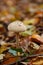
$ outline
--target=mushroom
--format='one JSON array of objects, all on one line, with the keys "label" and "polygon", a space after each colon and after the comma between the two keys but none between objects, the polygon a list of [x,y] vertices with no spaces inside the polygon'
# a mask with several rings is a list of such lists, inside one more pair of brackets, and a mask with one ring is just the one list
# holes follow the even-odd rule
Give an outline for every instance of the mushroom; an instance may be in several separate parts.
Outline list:
[{"label": "mushroom", "polygon": [[6,55],[4,54],[0,54],[0,60],[3,60],[3,57]]},{"label": "mushroom", "polygon": [[19,39],[18,41],[19,37],[19,32],[22,32],[26,30],[26,26],[20,21],[15,21],[11,23],[8,25],[8,30],[14,32],[15,32],[16,36],[16,41],[18,47],[19,45]]}]

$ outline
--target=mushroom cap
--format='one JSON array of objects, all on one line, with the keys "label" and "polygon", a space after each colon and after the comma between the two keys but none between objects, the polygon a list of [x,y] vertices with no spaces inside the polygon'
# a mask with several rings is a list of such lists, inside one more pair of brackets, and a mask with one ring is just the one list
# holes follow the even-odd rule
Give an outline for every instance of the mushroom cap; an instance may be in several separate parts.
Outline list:
[{"label": "mushroom cap", "polygon": [[9,31],[18,32],[22,32],[26,30],[26,26],[20,21],[15,21],[13,22],[8,25],[8,29]]}]

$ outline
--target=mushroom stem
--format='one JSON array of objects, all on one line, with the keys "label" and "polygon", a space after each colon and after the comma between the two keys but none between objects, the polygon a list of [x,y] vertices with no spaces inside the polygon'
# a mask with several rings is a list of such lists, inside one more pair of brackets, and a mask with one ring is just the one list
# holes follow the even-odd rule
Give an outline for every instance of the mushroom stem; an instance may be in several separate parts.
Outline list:
[{"label": "mushroom stem", "polygon": [[16,42],[18,48],[19,45],[19,33],[16,33]]}]

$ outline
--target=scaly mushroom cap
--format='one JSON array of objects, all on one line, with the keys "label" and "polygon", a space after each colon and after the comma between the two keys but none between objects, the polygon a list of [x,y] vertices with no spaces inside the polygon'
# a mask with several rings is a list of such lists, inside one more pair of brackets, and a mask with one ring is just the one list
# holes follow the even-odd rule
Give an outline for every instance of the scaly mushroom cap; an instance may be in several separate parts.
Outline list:
[{"label": "scaly mushroom cap", "polygon": [[9,31],[18,32],[22,32],[26,30],[26,26],[20,21],[17,21],[13,22],[8,25],[8,29]]}]

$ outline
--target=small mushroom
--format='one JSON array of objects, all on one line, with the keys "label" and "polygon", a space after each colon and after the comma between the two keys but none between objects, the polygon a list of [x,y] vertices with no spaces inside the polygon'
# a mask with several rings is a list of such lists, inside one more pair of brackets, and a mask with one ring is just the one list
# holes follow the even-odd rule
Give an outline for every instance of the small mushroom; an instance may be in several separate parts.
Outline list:
[{"label": "small mushroom", "polygon": [[3,58],[5,55],[4,54],[0,54],[0,60],[3,60]]},{"label": "small mushroom", "polygon": [[6,42],[2,40],[0,40],[0,45],[6,45]]},{"label": "small mushroom", "polygon": [[18,42],[19,36],[19,32],[22,32],[26,30],[26,26],[20,21],[15,21],[11,23],[8,25],[8,30],[11,31],[15,32],[16,34],[16,42],[19,47],[19,40]]}]

